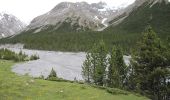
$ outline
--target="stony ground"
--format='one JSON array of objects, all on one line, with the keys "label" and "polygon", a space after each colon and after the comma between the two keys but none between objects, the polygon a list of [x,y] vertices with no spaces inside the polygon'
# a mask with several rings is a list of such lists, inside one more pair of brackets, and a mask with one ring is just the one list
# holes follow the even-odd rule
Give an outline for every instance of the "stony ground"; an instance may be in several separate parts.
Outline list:
[{"label": "stony ground", "polygon": [[[18,52],[22,50],[25,54],[30,55],[34,54],[39,55],[40,59],[38,60],[26,62],[20,63],[13,66],[12,71],[21,75],[23,75],[27,74],[34,77],[39,77],[43,75],[45,77],[47,77],[49,74],[52,68],[57,72],[58,77],[60,77],[69,80],[74,80],[75,78],[78,80],[83,80],[81,73],[81,67],[85,59],[86,54],[82,52],[77,53],[67,52],[62,52],[48,51],[34,50],[30,50],[24,49],[23,50],[22,45],[18,45],[12,46],[8,45],[6,46],[0,46],[0,48],[2,47],[6,47],[12,50],[13,51]],[[129,63],[129,57],[127,56],[124,57],[126,63]]]}]

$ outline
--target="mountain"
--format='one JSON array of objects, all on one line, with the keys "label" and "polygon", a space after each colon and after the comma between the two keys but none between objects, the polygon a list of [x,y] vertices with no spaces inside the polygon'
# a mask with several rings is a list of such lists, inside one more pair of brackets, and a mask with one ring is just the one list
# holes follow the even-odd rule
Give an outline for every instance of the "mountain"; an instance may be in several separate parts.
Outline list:
[{"label": "mountain", "polygon": [[114,32],[133,33],[140,33],[149,25],[151,25],[157,33],[169,33],[170,31],[169,27],[170,25],[168,22],[170,19],[169,13],[170,11],[170,4],[168,0],[136,0],[133,4],[129,6],[125,9],[118,14],[120,15],[118,15],[111,20],[109,22],[110,28],[109,26],[106,30]]},{"label": "mountain", "polygon": [[[72,31],[75,30],[71,28],[69,24],[65,23],[61,25],[59,24],[53,25],[46,27],[48,25],[43,25],[43,28],[38,28],[41,27],[35,24],[34,28],[33,26],[32,26],[35,19],[33,21],[29,26],[29,30],[25,31],[24,31],[20,34],[12,38],[7,38],[0,40],[0,43],[21,43],[25,44],[25,48],[33,49],[37,49],[63,51],[86,51],[90,49],[93,45],[93,44],[98,42],[102,39],[106,44],[106,46],[110,48],[114,45],[118,45],[122,47],[125,52],[130,52],[130,49],[134,47],[136,43],[136,41],[140,39],[141,34],[145,29],[148,25],[152,26],[153,28],[162,40],[164,41],[169,37],[170,39],[170,22],[169,24],[170,18],[169,14],[170,12],[170,3],[166,0],[136,0],[135,2],[124,9],[120,9],[120,10],[113,13],[108,13],[108,10],[101,9],[103,10],[101,11],[107,11],[102,14],[103,18],[108,18],[107,20],[105,19],[105,23],[107,27],[107,28],[101,31],[90,31],[92,30],[84,31]],[[99,4],[90,4],[98,8]],[[91,16],[93,14],[89,13],[84,14],[87,15]],[[72,24],[73,21],[69,19]],[[56,25],[60,25],[57,28]],[[56,9],[57,5],[53,10]],[[40,20],[40,22],[43,21],[44,20]],[[82,8],[85,5],[83,4]],[[55,18],[57,20],[55,17],[53,20],[53,22]],[[48,20],[45,20],[48,22],[49,18]],[[72,17],[68,17],[71,18],[72,20]],[[68,19],[67,16],[66,19]],[[91,20],[93,19],[88,19]],[[75,21],[78,22],[80,21]]]},{"label": "mountain", "polygon": [[15,16],[8,14],[4,13],[0,13],[0,38],[8,37],[9,36],[14,35],[21,32],[26,26],[26,25],[17,18]]},{"label": "mountain", "polygon": [[56,6],[50,11],[44,14],[33,19],[30,24],[27,28],[27,30],[34,29],[36,29],[35,33],[39,32],[40,31],[49,27],[53,27],[53,30],[66,31],[82,31],[93,30],[97,31],[105,28],[106,26],[107,28],[107,23],[105,23],[109,16],[114,15],[112,14],[117,13],[113,10],[108,8],[106,3],[104,3],[102,2],[89,4],[85,2],[79,2],[75,3],[67,2],[62,2]]}]

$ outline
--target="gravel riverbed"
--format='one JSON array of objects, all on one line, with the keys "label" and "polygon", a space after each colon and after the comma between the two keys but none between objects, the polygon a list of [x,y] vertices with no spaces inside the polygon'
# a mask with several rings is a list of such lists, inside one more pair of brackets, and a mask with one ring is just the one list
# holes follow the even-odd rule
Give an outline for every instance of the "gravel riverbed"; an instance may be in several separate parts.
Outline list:
[{"label": "gravel riverbed", "polygon": [[[70,80],[74,80],[75,77],[78,80],[83,80],[81,73],[82,69],[81,67],[85,59],[86,55],[86,53],[82,52],[75,53],[71,52],[63,52],[51,51],[33,50],[23,49],[22,45],[11,45],[13,46],[8,45],[4,46],[5,45],[1,46],[0,47],[1,48],[7,48],[17,53],[22,50],[25,54],[30,55],[28,56],[35,54],[39,56],[40,58],[40,59],[33,61],[31,61],[20,63],[17,64],[12,67],[12,71],[20,75],[24,75],[27,74],[33,77],[39,77],[43,75],[45,77],[47,77],[49,74],[52,68],[57,72],[58,77],[60,77],[64,79]],[[129,56],[124,56],[124,58],[127,65],[129,62]]]}]

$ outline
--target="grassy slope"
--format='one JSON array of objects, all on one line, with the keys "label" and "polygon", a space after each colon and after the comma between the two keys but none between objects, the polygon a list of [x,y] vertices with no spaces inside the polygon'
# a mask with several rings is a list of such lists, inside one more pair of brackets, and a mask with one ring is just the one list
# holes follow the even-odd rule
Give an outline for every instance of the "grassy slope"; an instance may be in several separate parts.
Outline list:
[{"label": "grassy slope", "polygon": [[[55,82],[37,79],[33,79],[29,77],[25,76],[18,76],[10,71],[11,69],[11,67],[14,63],[10,61],[4,61],[0,60],[0,100],[147,100],[146,98],[133,95],[134,94],[124,95],[113,95],[108,93],[104,90],[102,90],[85,85],[81,84],[72,83],[60,82]],[[31,80],[34,80],[34,82],[31,82]]]}]

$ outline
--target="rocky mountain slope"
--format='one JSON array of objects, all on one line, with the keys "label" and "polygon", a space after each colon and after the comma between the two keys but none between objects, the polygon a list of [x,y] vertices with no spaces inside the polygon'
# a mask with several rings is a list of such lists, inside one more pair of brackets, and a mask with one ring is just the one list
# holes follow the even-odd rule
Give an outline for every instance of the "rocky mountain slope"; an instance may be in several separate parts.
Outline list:
[{"label": "rocky mountain slope", "polygon": [[14,35],[21,32],[26,26],[26,25],[17,18],[15,16],[8,14],[4,13],[0,13],[0,38],[8,37],[9,36]]},{"label": "rocky mountain slope", "polygon": [[[116,11],[108,8],[106,3],[104,3],[102,2],[89,4],[85,2],[79,2],[75,3],[67,2],[63,2],[59,4],[50,11],[45,14],[42,15],[37,17],[34,19],[32,21],[28,27],[27,30],[33,29],[37,29],[35,32],[35,33],[47,28],[47,27],[52,26],[54,30],[65,30],[66,27],[69,32],[71,30],[74,31],[80,31],[93,30],[97,31],[103,29],[108,26],[107,25],[106,21],[108,18],[108,17],[113,15],[117,12]],[[69,28],[70,30],[68,30]]]},{"label": "rocky mountain slope", "polygon": [[145,3],[146,3],[151,6],[150,7],[150,8],[156,4],[159,3],[165,2],[167,4],[170,2],[167,0],[136,0],[135,2],[124,9],[122,9],[117,13],[108,19],[109,26],[110,25],[115,25],[115,26],[119,24],[131,14],[131,12],[132,12],[140,7]]},{"label": "rocky mountain slope", "polygon": [[[170,11],[170,3],[167,1],[169,0],[136,0],[134,4],[131,5],[127,8],[131,8],[131,10],[127,9],[124,10],[124,13],[120,14],[117,18],[114,19],[109,22],[110,24],[110,28],[109,26],[106,30],[109,32],[127,33],[140,33],[149,25],[151,25],[157,33],[162,34],[160,35],[166,34],[168,34],[170,31],[169,27],[170,25],[168,22],[170,19],[169,13]],[[165,36],[167,35],[163,35]]]},{"label": "rocky mountain slope", "polygon": [[[124,51],[128,51],[135,46],[137,40],[140,39],[141,34],[145,29],[150,24],[162,40],[166,40],[169,36],[170,39],[170,27],[169,29],[170,23],[169,24],[170,19],[170,15],[169,17],[170,9],[170,3],[166,0],[136,0],[136,2],[125,9],[124,10],[122,9],[117,16],[113,15],[112,18],[111,18],[107,20],[106,18],[101,21],[103,21],[104,20],[110,24],[106,24],[106,26],[109,26],[104,30],[99,32],[97,31],[85,31],[77,32],[73,31],[74,29],[67,23],[62,24],[57,29],[56,25],[51,26],[47,27],[43,30],[40,28],[37,27],[23,32],[20,34],[12,38],[8,38],[1,40],[0,39],[0,43],[23,43],[25,44],[25,48],[49,50],[72,51],[86,51],[90,49],[93,45],[95,43],[102,39],[106,42],[107,47],[111,48],[114,45],[120,45],[123,49]],[[74,22],[70,19],[69,19],[71,23]],[[39,32],[36,31],[39,29],[41,29]],[[37,32],[35,35],[35,31]],[[116,22],[118,21],[119,23]],[[32,25],[34,24],[29,24]]]}]

